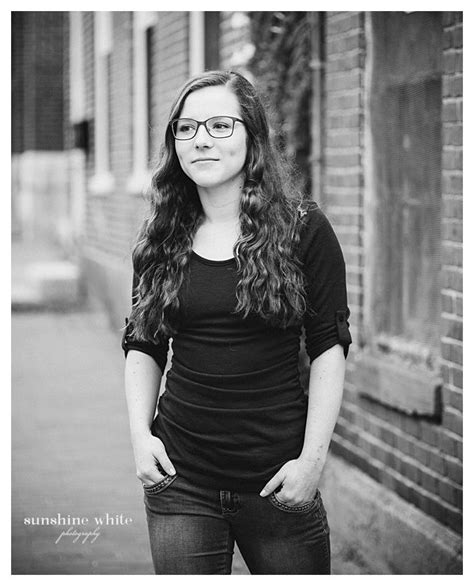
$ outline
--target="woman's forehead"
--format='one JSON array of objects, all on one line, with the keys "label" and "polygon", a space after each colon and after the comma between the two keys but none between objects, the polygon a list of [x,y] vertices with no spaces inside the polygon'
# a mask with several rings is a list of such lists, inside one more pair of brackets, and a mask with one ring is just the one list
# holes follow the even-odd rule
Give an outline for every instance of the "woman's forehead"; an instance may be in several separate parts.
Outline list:
[{"label": "woman's forehead", "polygon": [[193,118],[197,120],[204,120],[214,116],[224,115],[240,117],[240,106],[237,98],[233,92],[228,88],[224,86],[212,86],[197,90],[188,95],[184,103],[180,116],[181,117]]}]

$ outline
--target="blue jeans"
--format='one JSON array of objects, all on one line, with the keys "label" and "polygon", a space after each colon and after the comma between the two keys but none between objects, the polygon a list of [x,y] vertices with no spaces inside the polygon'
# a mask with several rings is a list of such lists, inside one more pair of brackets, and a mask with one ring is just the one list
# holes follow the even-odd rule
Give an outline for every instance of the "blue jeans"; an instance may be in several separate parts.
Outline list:
[{"label": "blue jeans", "polygon": [[279,500],[275,492],[264,498],[257,493],[227,491],[197,486],[178,475],[166,477],[158,483],[144,488],[144,499],[155,574],[230,574],[234,545],[236,541],[251,574],[330,574],[330,541],[326,513],[318,490],[314,499],[300,506],[290,506]]}]

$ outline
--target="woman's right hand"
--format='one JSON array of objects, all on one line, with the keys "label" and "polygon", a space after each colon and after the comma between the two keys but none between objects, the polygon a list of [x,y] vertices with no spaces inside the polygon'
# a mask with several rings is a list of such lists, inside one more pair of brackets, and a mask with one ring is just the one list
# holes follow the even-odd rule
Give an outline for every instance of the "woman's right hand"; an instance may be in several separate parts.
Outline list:
[{"label": "woman's right hand", "polygon": [[136,468],[136,475],[144,485],[150,485],[155,484],[163,480],[164,476],[159,472],[158,463],[166,473],[172,475],[177,474],[167,454],[163,442],[158,438],[149,433],[135,438],[133,442],[133,446]]}]

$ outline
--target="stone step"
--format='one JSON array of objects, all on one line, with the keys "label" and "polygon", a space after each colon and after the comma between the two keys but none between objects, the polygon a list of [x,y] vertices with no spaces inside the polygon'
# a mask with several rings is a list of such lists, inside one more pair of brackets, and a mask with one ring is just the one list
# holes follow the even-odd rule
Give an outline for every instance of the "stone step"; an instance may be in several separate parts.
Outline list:
[{"label": "stone step", "polygon": [[81,295],[79,267],[69,261],[45,261],[31,263],[25,266],[20,277],[12,282],[12,310],[16,311],[46,308],[51,309],[66,309],[79,305]]}]

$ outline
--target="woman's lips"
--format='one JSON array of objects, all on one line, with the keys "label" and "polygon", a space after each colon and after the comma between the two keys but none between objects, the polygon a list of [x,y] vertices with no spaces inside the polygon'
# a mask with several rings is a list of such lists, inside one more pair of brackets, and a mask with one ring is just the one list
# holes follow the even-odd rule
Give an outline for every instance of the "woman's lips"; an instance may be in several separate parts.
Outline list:
[{"label": "woman's lips", "polygon": [[196,163],[215,162],[218,161],[217,159],[205,158],[206,159],[202,158],[204,159],[197,159],[192,161],[193,164]]}]

